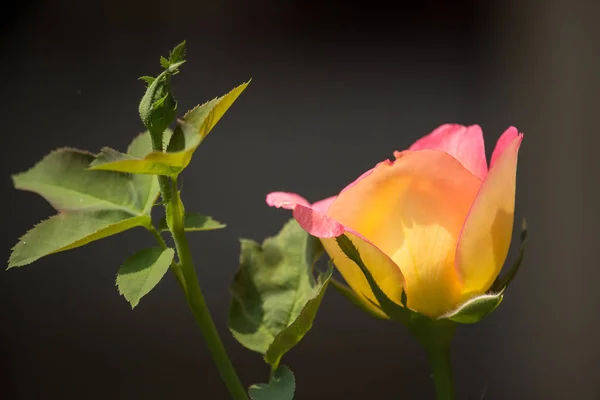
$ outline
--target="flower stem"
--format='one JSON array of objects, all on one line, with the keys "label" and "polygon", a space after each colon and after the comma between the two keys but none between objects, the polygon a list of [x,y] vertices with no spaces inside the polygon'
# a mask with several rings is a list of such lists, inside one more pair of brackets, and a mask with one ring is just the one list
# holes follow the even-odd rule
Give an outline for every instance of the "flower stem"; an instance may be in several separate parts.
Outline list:
[{"label": "flower stem", "polygon": [[427,353],[437,396],[437,400],[455,400],[450,357],[450,353],[449,348],[439,348],[437,349],[428,350]]},{"label": "flower stem", "polygon": [[[181,266],[174,261],[170,264],[170,268],[174,274],[181,288],[185,294],[186,290],[185,281],[181,270]],[[166,249],[168,247],[166,243],[156,228],[151,224],[145,227],[153,236],[159,245],[162,249]]]},{"label": "flower stem", "polygon": [[184,285],[184,292],[188,305],[194,316],[197,324],[201,331],[212,355],[213,360],[230,394],[234,400],[249,400],[244,387],[243,387],[229,358],[212,319],[199,284],[193,264],[190,250],[184,228],[184,209],[177,186],[176,179],[172,179],[172,185],[171,196],[167,205],[167,222],[172,233],[179,259],[179,265]]},{"label": "flower stem", "polygon": [[412,320],[408,327],[412,334],[419,342],[425,350],[427,354],[435,387],[437,400],[454,400],[455,396],[450,357],[450,349],[456,326],[454,322],[445,319],[435,320],[424,317]]}]

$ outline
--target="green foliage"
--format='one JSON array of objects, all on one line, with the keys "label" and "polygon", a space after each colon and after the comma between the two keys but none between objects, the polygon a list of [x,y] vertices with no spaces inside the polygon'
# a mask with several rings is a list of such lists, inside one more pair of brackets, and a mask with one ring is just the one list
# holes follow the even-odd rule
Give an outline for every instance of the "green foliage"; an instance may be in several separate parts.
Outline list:
[{"label": "green foliage", "polygon": [[157,285],[168,270],[174,256],[174,250],[170,248],[161,248],[156,247],[142,250],[141,250],[125,261],[118,271],[116,282],[119,291],[129,302],[133,309],[138,304],[141,298],[147,294]]},{"label": "green foliage", "polygon": [[334,267],[330,266],[327,271],[318,276],[316,287],[316,292],[313,297],[309,298],[300,310],[299,315],[294,313],[294,307],[291,308],[292,311],[289,317],[290,324],[276,335],[268,349],[265,355],[265,361],[273,366],[278,366],[281,358],[297,344],[299,343],[312,327],[315,318],[323,298]]},{"label": "green foliage", "polygon": [[252,385],[249,389],[249,394],[252,400],[292,400],[294,396],[295,386],[295,379],[293,374],[289,368],[285,366],[280,366],[274,373],[268,384],[258,384]]},{"label": "green foliage", "polygon": [[151,222],[149,216],[133,216],[127,212],[116,210],[104,210],[100,211],[86,212],[78,211],[58,214],[40,223],[20,238],[13,250],[9,260],[9,268],[30,264],[40,258],[48,255],[82,246],[93,241],[107,237],[138,226],[148,226]]},{"label": "green foliage", "polygon": [[[190,111],[179,123],[173,135],[168,128],[175,118],[177,104],[171,90],[171,77],[179,72],[179,68],[185,61],[185,41],[171,51],[169,58],[161,57],[162,72],[156,77],[140,77],[148,86],[139,106],[139,113],[147,131],[134,139],[125,154],[106,147],[96,156],[86,152],[72,149],[60,149],[50,154],[28,171],[13,176],[15,188],[38,193],[50,202],[60,213],[42,222],[26,233],[13,248],[9,261],[9,268],[28,264],[50,254],[75,248],[137,226],[145,227],[155,238],[161,247],[141,250],[125,261],[118,271],[116,282],[119,291],[133,307],[157,285],[171,265],[189,305],[206,340],[221,376],[233,398],[241,400],[247,399],[247,394],[229,360],[205,303],[192,262],[185,231],[220,229],[226,226],[211,218],[198,214],[188,214],[184,219],[184,209],[177,186],[177,176],[189,163],[194,151],[247,85],[242,85],[223,97],[211,101]],[[178,253],[179,263],[173,263],[175,251],[167,247],[161,235],[153,226],[150,214],[160,192],[165,206],[168,222]],[[279,377],[272,382],[280,386]]]},{"label": "green foliage", "polygon": [[[129,145],[127,149],[127,155],[138,158],[142,158],[152,152],[152,144],[150,135],[149,131],[145,131],[135,137]],[[166,146],[170,141],[174,132],[170,129],[166,129],[163,134],[163,146]]]},{"label": "green foliage", "polygon": [[138,179],[128,174],[103,171],[87,171],[88,166],[95,159],[92,154],[78,150],[65,148],[53,151],[28,171],[14,175],[13,179],[14,185],[18,189],[36,192],[48,201],[59,211],[121,210],[134,215],[143,215],[149,213],[156,196],[152,194],[147,186],[135,184]]},{"label": "green foliage", "polygon": [[117,171],[135,174],[160,175],[167,176],[176,176],[181,172],[182,168],[176,165],[174,166],[163,162],[151,160],[153,154],[166,154],[164,153],[153,153],[142,159],[130,156],[108,147],[105,147],[97,156],[94,162],[90,165],[90,169],[95,170]]},{"label": "green foliage", "polygon": [[[215,220],[211,217],[198,213],[191,213],[185,212],[185,223],[184,227],[185,231],[204,231],[221,229],[226,227],[226,224],[221,223]],[[161,231],[167,231],[169,230],[165,216],[160,221],[157,228]]]},{"label": "green foliage", "polygon": [[151,152],[143,157],[132,157],[113,150],[109,151],[105,149],[90,168],[94,170],[106,170],[139,174],[165,175],[175,177],[188,165],[194,152],[212,129],[250,82],[247,82],[235,88],[227,94],[219,98],[210,101],[189,111],[179,122],[172,140],[176,141],[173,145],[169,144],[168,148],[175,151],[166,152],[158,151]]},{"label": "green foliage", "polygon": [[315,280],[312,270],[315,262],[322,253],[322,249],[311,245],[311,238],[298,224],[295,220],[290,220],[276,236],[266,239],[262,245],[250,240],[242,239],[241,248],[240,269],[234,279],[231,289],[233,296],[229,314],[229,326],[235,338],[244,346],[251,350],[264,354],[267,362],[276,369],[282,356],[300,341],[305,334],[310,330],[332,273],[332,265]]},{"label": "green foliage", "polygon": [[[134,227],[151,225],[150,214],[158,195],[158,184],[155,176],[135,175],[110,171],[93,171],[88,168],[95,156],[87,152],[73,149],[60,149],[52,152],[28,171],[14,175],[13,180],[16,188],[38,193],[53,205],[60,213],[42,222],[26,233],[15,246],[9,260],[9,268],[26,265],[42,257],[58,252],[75,248]],[[151,151],[150,134],[146,132],[135,138],[127,149],[130,156],[143,156]],[[172,133],[168,130],[165,135],[166,140],[170,139]]]}]

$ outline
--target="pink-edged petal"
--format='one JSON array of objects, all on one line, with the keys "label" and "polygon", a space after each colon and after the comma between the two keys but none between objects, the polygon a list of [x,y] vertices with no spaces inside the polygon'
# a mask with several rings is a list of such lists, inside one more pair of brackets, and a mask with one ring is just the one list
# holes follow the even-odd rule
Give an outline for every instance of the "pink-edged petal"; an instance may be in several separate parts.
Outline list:
[{"label": "pink-edged petal", "polygon": [[330,206],[337,197],[338,196],[331,196],[331,197],[318,201],[312,204],[311,207],[312,208],[317,211],[324,213],[326,213]]},{"label": "pink-edged petal", "polygon": [[309,206],[305,206],[298,204],[294,207],[293,215],[303,229],[313,236],[320,238],[334,238],[343,234],[345,230],[345,227],[327,216],[325,214],[314,209]]},{"label": "pink-edged petal", "polygon": [[344,188],[341,192],[348,190],[353,187],[357,184],[363,179],[369,175],[374,171],[374,168],[365,172],[355,180]]},{"label": "pink-edged petal", "polygon": [[[480,181],[448,153],[436,150],[399,152],[397,161],[379,163],[371,174],[364,178],[353,187],[340,194],[328,210],[328,216],[354,231],[359,232],[375,246],[391,258],[399,267],[404,278],[409,307],[431,317],[435,317],[451,310],[459,304],[462,292],[454,264],[454,256],[459,235],[467,214],[481,185]],[[354,276],[345,279],[352,287]]]},{"label": "pink-edged petal", "polygon": [[292,209],[294,217],[303,229],[313,236],[320,238],[326,250],[340,272],[350,286],[354,290],[366,301],[371,301],[378,304],[366,280],[359,267],[345,256],[337,244],[335,238],[343,234],[347,234],[359,251],[363,260],[383,291],[392,300],[400,304],[403,284],[402,274],[398,266],[384,253],[362,236],[329,217],[325,213],[336,197],[327,198],[310,206],[305,199],[295,194],[280,192],[275,192],[267,195],[267,203],[271,206]]},{"label": "pink-edged petal", "polygon": [[463,286],[463,295],[465,299],[477,294],[486,292],[501,270],[507,255],[511,240],[513,227],[518,152],[522,139],[522,135],[517,135],[509,143],[504,145],[501,153],[497,157],[473,204],[464,224],[457,247],[455,263]]},{"label": "pink-edged petal", "polygon": [[490,168],[492,168],[498,158],[503,152],[508,145],[515,139],[519,136],[518,130],[514,127],[511,126],[500,136],[493,151],[490,163]]},{"label": "pink-edged petal", "polygon": [[310,204],[307,200],[297,194],[293,193],[283,192],[271,192],[266,197],[266,201],[268,205],[272,207],[283,208],[293,210],[296,204],[300,204],[305,206],[309,206]]},{"label": "pink-edged petal", "polygon": [[438,150],[446,152],[458,160],[464,167],[481,180],[485,179],[487,172],[487,166],[483,134],[481,128],[477,125],[466,126],[455,124],[446,124],[439,127],[429,134],[421,138],[410,147],[409,150]]}]

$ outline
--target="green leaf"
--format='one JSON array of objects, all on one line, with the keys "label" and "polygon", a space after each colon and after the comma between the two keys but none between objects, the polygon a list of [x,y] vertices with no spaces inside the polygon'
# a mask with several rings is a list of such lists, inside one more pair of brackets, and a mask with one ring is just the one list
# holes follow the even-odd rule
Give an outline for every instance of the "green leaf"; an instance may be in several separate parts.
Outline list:
[{"label": "green leaf", "polygon": [[115,210],[106,210],[91,212],[71,212],[58,214],[42,222],[26,233],[13,248],[9,261],[9,268],[26,265],[48,255],[82,246],[93,241],[107,237],[138,226],[147,226],[152,223],[149,216],[133,216],[126,212]]},{"label": "green leaf", "polygon": [[[300,312],[294,319],[291,319],[293,322],[277,334],[265,355],[265,361],[273,366],[278,366],[283,355],[290,351],[293,347],[299,343],[312,327],[314,321],[327,287],[333,271],[333,267],[331,264],[327,271],[318,276],[317,284],[318,292],[304,304]],[[290,318],[295,314],[291,313]]]},{"label": "green leaf", "polygon": [[231,287],[232,299],[229,315],[229,326],[235,338],[244,346],[252,350],[266,355],[267,363],[276,364],[281,356],[298,342],[310,329],[332,271],[332,266],[315,281],[312,271],[313,266],[321,252],[315,253],[315,246],[309,246],[309,236],[295,220],[290,220],[276,236],[266,239],[262,245],[250,240],[241,239],[241,248],[240,269],[236,275]]},{"label": "green leaf", "polygon": [[[96,157],[93,163],[92,162],[89,169],[94,170],[119,171],[135,174],[162,175],[169,176],[176,176],[182,169],[177,166],[172,166],[159,162],[155,162],[148,157],[142,159],[125,154],[111,148],[105,147]],[[149,153],[152,154],[164,154],[162,153]]]},{"label": "green leaf", "polygon": [[497,278],[488,292],[489,293],[496,293],[503,292],[508,286],[513,279],[517,274],[524,257],[526,243],[527,241],[527,226],[526,221],[524,218],[522,221],[520,238],[521,242],[519,254],[517,258],[511,267],[506,274],[502,277],[498,276]]},{"label": "green leaf", "polygon": [[151,291],[160,281],[168,270],[173,259],[174,255],[174,250],[170,248],[164,249],[157,247],[141,250],[125,261],[118,271],[116,282],[120,294],[124,296],[134,309],[139,303],[140,299]]},{"label": "green leaf", "polygon": [[[226,227],[226,225],[215,220],[211,217],[203,215],[199,213],[191,213],[185,212],[185,225],[184,227],[185,231],[205,231],[212,230],[221,229]],[[160,221],[158,227],[159,231],[170,231],[167,224],[166,217],[163,217]]]},{"label": "green leaf", "polygon": [[[237,87],[224,96],[210,101],[189,111],[179,123],[178,128],[182,132],[185,145],[180,151],[162,152],[151,152],[142,158],[138,156],[133,159],[124,155],[118,156],[113,153],[106,157],[94,163],[91,169],[98,170],[105,170],[134,173],[176,176],[188,165],[195,150],[250,82],[247,82]],[[176,146],[168,146],[172,148],[181,148],[181,135],[177,134],[172,139],[179,141]]]},{"label": "green leaf", "polygon": [[347,236],[344,234],[336,238],[338,245],[345,255],[357,265],[367,280],[372,291],[375,297],[379,303],[383,312],[390,318],[408,324],[412,318],[418,317],[417,313],[413,312],[407,308],[401,306],[392,301],[383,291],[376,282],[371,273],[363,261],[358,250]]},{"label": "green leaf", "polygon": [[289,368],[285,366],[281,366],[274,373],[268,384],[258,384],[252,385],[249,389],[249,394],[252,400],[293,400],[295,389],[295,379],[293,374]]},{"label": "green leaf", "polygon": [[89,171],[88,166],[95,159],[92,154],[78,150],[64,148],[52,152],[33,167],[25,172],[13,175],[13,181],[16,188],[38,193],[48,201],[59,211],[71,211],[120,210],[135,215],[149,214],[151,207],[150,201],[154,202],[147,187],[141,187],[136,183],[138,179],[128,174],[104,171]]},{"label": "green leaf", "polygon": [[[158,197],[160,190],[157,176],[137,174],[129,174],[132,178],[135,187],[141,192],[148,193],[146,197],[148,200],[145,208],[149,214]],[[152,147],[150,133],[147,131],[134,138],[128,147],[127,154],[134,157],[143,157],[152,151]],[[172,135],[172,131],[168,128],[163,134],[163,142],[165,146],[168,143]]]},{"label": "green leaf", "polygon": [[440,317],[439,319],[447,319],[458,323],[467,324],[476,323],[496,309],[503,299],[503,292],[495,294],[487,294],[476,297],[469,300],[460,306],[455,310]]},{"label": "green leaf", "polygon": [[[152,152],[152,145],[150,133],[146,131],[135,137],[129,145],[127,150],[127,154],[133,157],[142,158]],[[166,129],[163,134],[163,147],[165,147],[169,142],[173,134],[173,131],[169,129]]]}]

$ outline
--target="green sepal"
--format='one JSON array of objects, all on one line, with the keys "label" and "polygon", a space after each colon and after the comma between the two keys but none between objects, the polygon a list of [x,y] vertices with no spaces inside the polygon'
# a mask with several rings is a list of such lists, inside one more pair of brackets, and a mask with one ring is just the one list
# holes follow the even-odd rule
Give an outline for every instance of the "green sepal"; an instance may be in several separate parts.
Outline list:
[{"label": "green sepal", "polygon": [[[362,271],[383,311],[389,318],[401,322],[406,325],[413,335],[428,352],[436,352],[448,348],[455,331],[456,323],[449,319],[433,319],[394,302],[383,292],[362,260],[357,249],[349,238],[345,234],[336,238],[338,244],[346,256],[356,263]],[[405,305],[407,304],[407,296],[403,290],[401,302]]]},{"label": "green sepal", "polygon": [[156,78],[149,76],[144,76],[137,78],[141,80],[142,80],[148,84],[149,85],[150,85],[154,82]]},{"label": "green sepal", "polygon": [[[139,111],[140,117],[145,126],[150,132],[153,143],[162,143],[162,134],[176,118],[177,103],[174,98],[171,89],[170,74],[167,69],[157,77],[147,88],[146,92],[141,101],[139,107]],[[156,149],[161,151],[163,149]]]},{"label": "green sepal", "polygon": [[195,151],[204,139],[237,98],[244,90],[250,82],[247,82],[235,88],[227,94],[219,98],[210,101],[189,111],[180,121],[172,137],[173,145],[169,144],[167,148],[169,152],[154,151],[142,157],[128,157],[114,151],[108,156],[96,162],[90,168],[94,170],[104,170],[142,174],[148,174],[176,176],[189,164]]},{"label": "green sepal", "polygon": [[409,309],[397,304],[393,301],[383,292],[362,260],[358,250],[349,238],[344,233],[342,235],[336,238],[338,245],[345,255],[357,265],[367,280],[372,291],[382,310],[389,318],[408,324],[414,318],[418,318],[420,314],[414,312]]},{"label": "green sepal", "polygon": [[273,374],[268,384],[256,384],[251,386],[248,391],[249,395],[252,400],[293,400],[295,389],[295,379],[291,370],[285,366],[280,366]]},{"label": "green sepal", "polygon": [[362,298],[353,290],[349,287],[343,283],[332,277],[330,280],[330,285],[334,288],[341,294],[345,297],[353,304],[373,317],[379,319],[387,319],[387,317],[379,307],[372,303],[368,303]]},{"label": "green sepal", "polygon": [[167,152],[177,152],[185,150],[185,135],[184,135],[180,125],[177,126],[168,144],[167,148]]},{"label": "green sepal", "polygon": [[470,324],[478,322],[497,308],[503,300],[503,292],[492,294],[486,294],[472,298],[461,305],[455,310],[441,316],[437,319],[446,319],[463,324]]},{"label": "green sepal", "polygon": [[[184,230],[189,232],[198,231],[205,231],[221,229],[225,228],[227,225],[215,220],[211,217],[198,213],[186,212],[184,219]],[[170,230],[167,223],[166,216],[159,221],[158,228],[159,230],[165,232]]]},{"label": "green sepal", "polygon": [[133,216],[126,212],[115,210],[105,210],[93,212],[71,212],[58,214],[40,223],[20,238],[18,243],[13,247],[9,262],[8,268],[27,265],[47,255],[79,247],[91,242],[113,235],[138,226],[149,226],[151,221],[149,216]]},{"label": "green sepal", "polygon": [[241,247],[240,268],[231,286],[232,298],[229,314],[229,327],[234,337],[245,347],[265,355],[265,360],[276,368],[282,356],[300,341],[311,327],[332,272],[332,265],[315,280],[313,273],[313,266],[322,253],[322,249],[312,243],[312,239],[292,218],[276,236],[268,238],[261,245],[251,240],[241,239]]},{"label": "green sepal", "polygon": [[161,64],[164,70],[159,76],[154,79],[149,79],[149,77],[142,77],[148,84],[146,91],[139,105],[139,112],[141,120],[149,131],[153,142],[153,149],[157,151],[163,151],[162,140],[163,133],[174,120],[176,116],[177,104],[173,96],[171,88],[171,76],[179,72],[178,68],[185,62],[185,41],[172,49],[169,60],[161,56]]},{"label": "green sepal", "polygon": [[[456,323],[467,324],[476,323],[495,310],[502,302],[505,289],[516,275],[523,260],[527,236],[527,227],[524,218],[520,237],[521,243],[519,255],[505,276],[497,279],[487,293],[468,300],[455,309],[435,319],[436,320],[448,320]],[[343,235],[336,239],[344,254],[358,265],[365,276],[372,290],[384,313],[389,317],[409,325],[415,320],[427,319],[434,320],[407,308],[406,292],[402,293],[402,307],[390,300],[380,288],[363,262],[358,251],[351,241],[347,236]]]},{"label": "green sepal", "polygon": [[[166,69],[184,61],[186,56],[186,41],[184,40],[174,48],[171,50],[168,61],[164,59],[169,63],[165,66],[162,67]],[[173,72],[177,73],[178,71]],[[161,63],[162,65],[162,58]]]},{"label": "green sepal", "polygon": [[525,249],[527,238],[527,227],[525,219],[523,219],[521,227],[520,242],[521,240],[519,255],[505,275],[496,279],[486,294],[474,297],[462,304],[456,309],[438,318],[441,319],[446,319],[463,324],[470,324],[478,322],[491,313],[499,306],[503,299],[504,293],[507,287],[517,274],[524,257]]},{"label": "green sepal", "polygon": [[521,226],[520,241],[521,241],[518,258],[513,262],[511,267],[505,275],[501,277],[499,276],[492,285],[488,293],[499,293],[504,291],[508,286],[517,274],[524,257],[525,250],[527,239],[527,234],[528,234],[526,221],[524,217]]},{"label": "green sepal", "polygon": [[170,63],[168,59],[163,56],[161,56],[160,59],[160,63],[163,68],[166,69],[169,67]]},{"label": "green sepal", "polygon": [[125,261],[119,269],[117,275],[116,283],[119,293],[124,296],[131,305],[132,309],[138,305],[141,298],[150,292],[160,281],[169,269],[174,256],[174,250],[170,248],[164,248],[155,247],[142,250],[136,253]]}]

